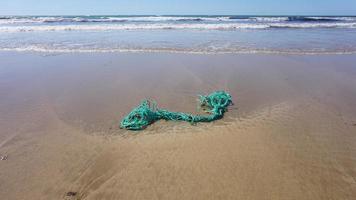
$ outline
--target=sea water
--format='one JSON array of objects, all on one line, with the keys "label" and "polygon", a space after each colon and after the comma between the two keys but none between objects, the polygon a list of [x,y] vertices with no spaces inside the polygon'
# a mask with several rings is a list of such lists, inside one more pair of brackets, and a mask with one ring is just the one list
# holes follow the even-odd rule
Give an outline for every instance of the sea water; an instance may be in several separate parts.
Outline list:
[{"label": "sea water", "polygon": [[121,52],[130,51],[208,53],[281,53],[304,54],[325,54],[330,53],[345,54],[356,53],[356,16],[350,16],[1,16],[0,21],[0,50],[5,51],[71,52]]}]

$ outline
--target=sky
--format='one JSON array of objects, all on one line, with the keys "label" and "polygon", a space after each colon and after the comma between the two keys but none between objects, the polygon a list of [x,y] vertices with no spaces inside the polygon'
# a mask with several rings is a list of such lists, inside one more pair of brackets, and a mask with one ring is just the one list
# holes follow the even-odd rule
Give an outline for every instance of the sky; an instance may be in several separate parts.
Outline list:
[{"label": "sky", "polygon": [[175,14],[187,15],[192,14],[221,15],[221,14],[234,15],[356,15],[356,0],[0,0],[0,15],[103,15],[107,14],[116,15],[143,15],[152,14],[156,15]]}]

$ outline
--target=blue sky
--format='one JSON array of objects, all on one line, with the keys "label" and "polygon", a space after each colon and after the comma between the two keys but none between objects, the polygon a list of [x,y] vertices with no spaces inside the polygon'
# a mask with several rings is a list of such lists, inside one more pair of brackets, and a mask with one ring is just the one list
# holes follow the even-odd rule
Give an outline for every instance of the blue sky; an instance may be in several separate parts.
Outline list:
[{"label": "blue sky", "polygon": [[159,15],[168,14],[238,14],[244,15],[248,14],[269,15],[306,15],[310,14],[319,15],[356,15],[356,0],[0,0],[0,15],[86,15],[115,14],[119,15],[132,14],[155,14]]}]

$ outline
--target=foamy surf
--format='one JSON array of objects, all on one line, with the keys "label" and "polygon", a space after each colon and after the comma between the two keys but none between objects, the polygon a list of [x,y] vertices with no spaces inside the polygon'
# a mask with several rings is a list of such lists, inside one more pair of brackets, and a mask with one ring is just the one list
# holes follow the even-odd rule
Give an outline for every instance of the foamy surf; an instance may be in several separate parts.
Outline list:
[{"label": "foamy surf", "polygon": [[260,53],[305,54],[348,54],[356,52],[356,17],[351,16],[226,16],[5,16],[0,18],[0,50],[47,52],[170,52],[199,53]]},{"label": "foamy surf", "polygon": [[215,30],[222,30],[245,29],[262,29],[269,28],[269,25],[259,24],[253,24],[255,25],[247,24],[119,24],[117,25],[66,25],[44,26],[4,26],[0,27],[0,32],[17,32],[40,31],[102,31],[125,30],[147,30],[168,29],[166,30],[173,29],[192,29]]},{"label": "foamy surf", "polygon": [[114,23],[127,22],[192,22],[234,22],[238,21],[249,22],[294,22],[331,22],[356,21],[356,16],[350,16],[347,17],[343,16],[236,16],[232,15],[212,16],[197,16],[199,15],[191,16],[157,16],[151,15],[153,16],[6,16],[0,17],[0,24],[25,24],[32,23],[36,24],[41,23],[104,23],[112,22]]},{"label": "foamy surf", "polygon": [[176,24],[170,23],[148,24],[117,24],[113,25],[109,24],[95,25],[51,25],[33,26],[35,25],[27,26],[0,26],[0,32],[18,32],[41,31],[112,31],[119,30],[117,31],[130,30],[140,30],[179,29],[211,30],[227,30],[250,29],[262,29],[285,28],[298,28],[303,29],[318,28],[341,28],[352,29],[356,28],[356,22],[354,23],[289,23],[265,23],[261,24],[231,23],[208,24],[200,23],[196,23],[192,24],[188,23],[182,23]]}]

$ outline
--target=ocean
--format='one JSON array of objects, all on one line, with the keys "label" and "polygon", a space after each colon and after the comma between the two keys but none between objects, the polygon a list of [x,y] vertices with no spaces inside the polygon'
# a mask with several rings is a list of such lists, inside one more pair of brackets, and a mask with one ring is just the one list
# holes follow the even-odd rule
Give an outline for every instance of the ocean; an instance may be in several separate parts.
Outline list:
[{"label": "ocean", "polygon": [[217,16],[180,16],[174,15],[168,16],[116,16],[0,16],[0,51],[23,51],[52,52],[169,52],[196,53],[263,53],[308,54],[349,54],[356,53],[356,16],[235,16],[231,15]]}]

